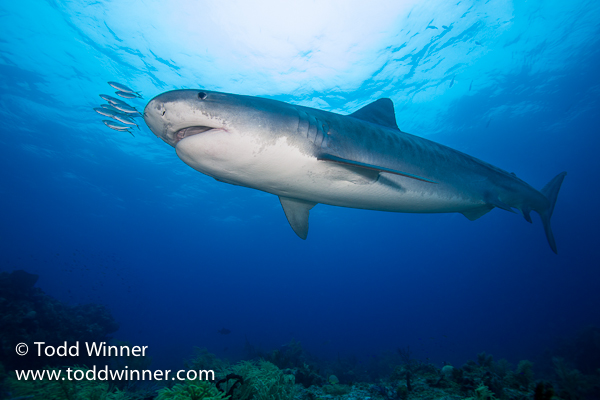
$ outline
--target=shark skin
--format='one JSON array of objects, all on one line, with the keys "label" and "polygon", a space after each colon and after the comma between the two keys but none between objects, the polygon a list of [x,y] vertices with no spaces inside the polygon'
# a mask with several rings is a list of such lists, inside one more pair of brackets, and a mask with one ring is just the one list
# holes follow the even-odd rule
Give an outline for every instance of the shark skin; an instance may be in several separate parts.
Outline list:
[{"label": "shark skin", "polygon": [[519,212],[531,223],[530,211],[535,211],[540,215],[550,247],[557,252],[550,222],[557,196],[566,172],[561,172],[539,192],[513,174],[441,144],[403,132],[397,126],[391,99],[379,99],[348,116],[263,98],[201,90],[176,90],[161,94],[149,101],[144,111],[144,120],[153,133],[174,148],[181,160],[194,169],[219,181],[264,191],[278,196],[291,227],[300,238],[307,239],[309,210],[319,203],[336,206],[395,212],[422,213],[461,213],[471,220],[475,220],[496,207],[513,212]]}]

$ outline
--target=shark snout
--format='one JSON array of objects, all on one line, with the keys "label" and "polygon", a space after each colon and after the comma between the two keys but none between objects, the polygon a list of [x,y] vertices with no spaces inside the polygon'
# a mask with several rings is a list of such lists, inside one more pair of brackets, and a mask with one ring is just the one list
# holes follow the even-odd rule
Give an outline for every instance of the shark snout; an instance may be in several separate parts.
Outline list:
[{"label": "shark snout", "polygon": [[165,102],[160,101],[155,98],[155,99],[151,100],[146,106],[143,113],[144,117],[149,116],[155,117],[156,116],[164,116],[166,112],[166,107],[164,103]]},{"label": "shark snout", "polygon": [[[144,120],[152,132],[168,144],[174,147],[182,140],[186,138],[194,135],[211,131],[222,127],[207,119],[204,113],[198,111],[195,102],[201,97],[195,96],[190,100],[185,96],[182,98],[175,98],[175,92],[169,92],[168,93],[160,95],[151,100],[146,106],[143,114]],[[188,95],[187,91],[183,94]],[[207,94],[203,92],[204,96]]]},{"label": "shark snout", "polygon": [[172,139],[169,134],[169,124],[166,117],[167,112],[167,108],[165,103],[159,99],[153,98],[146,106],[143,113],[143,117],[145,122],[152,132],[167,143],[173,146]]}]

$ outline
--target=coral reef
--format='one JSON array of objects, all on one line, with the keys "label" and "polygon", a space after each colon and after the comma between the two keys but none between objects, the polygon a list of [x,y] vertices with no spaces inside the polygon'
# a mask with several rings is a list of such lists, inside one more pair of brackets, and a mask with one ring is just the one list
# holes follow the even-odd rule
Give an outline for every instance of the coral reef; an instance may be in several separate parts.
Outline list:
[{"label": "coral reef", "polygon": [[[246,340],[245,348],[247,359],[262,359],[270,362],[283,370],[292,370],[295,377],[295,381],[307,388],[313,385],[322,385],[325,381],[316,365],[318,360],[303,349],[300,342],[294,340],[278,349],[268,352],[261,351],[251,344]],[[340,371],[347,374],[348,368]]]},{"label": "coral reef", "polygon": [[563,339],[552,348],[548,349],[536,363],[544,379],[553,382],[553,389],[556,398],[571,400],[584,399],[600,399],[600,328],[594,327],[587,327],[571,338]]},{"label": "coral reef", "polygon": [[[14,378],[7,379],[11,397],[67,400],[80,399],[120,400],[152,399],[163,400],[352,400],[368,398],[372,400],[410,400],[414,399],[461,400],[561,400],[594,399],[589,393],[591,382],[562,359],[556,358],[556,373],[558,377],[553,383],[534,380],[534,366],[532,362],[523,359],[513,371],[505,360],[495,362],[492,356],[478,357],[478,361],[469,361],[461,367],[446,365],[439,367],[409,358],[405,359],[406,363],[397,365],[390,374],[377,380],[343,384],[336,375],[322,376],[319,384],[306,387],[295,382],[295,375],[300,368],[282,370],[272,363],[263,359],[244,361],[231,365],[220,360],[206,350],[196,349],[195,358],[188,362],[188,366],[205,367],[214,363],[218,381],[190,381],[178,382],[172,387],[155,388],[146,392],[129,388],[122,391],[114,385],[105,382],[85,381],[18,381]],[[78,367],[83,373],[88,369]]]},{"label": "coral reef", "polygon": [[206,367],[210,365],[210,369],[220,372],[224,372],[229,366],[229,362],[221,360],[204,348],[195,347],[191,358],[185,362],[186,369],[201,370],[208,368]]},{"label": "coral reef", "polygon": [[[384,360],[391,362],[400,361],[388,375],[374,380],[369,379],[367,374],[362,375],[367,379],[344,384],[337,374],[329,373],[344,362],[338,360],[331,364],[321,363],[321,370],[326,371],[314,384],[307,386],[298,384],[295,378],[307,364],[298,367],[281,369],[271,362],[261,359],[254,361],[244,361],[231,366],[226,366],[205,350],[197,352],[197,359],[192,361],[191,365],[203,366],[210,365],[220,365],[218,375],[222,377],[236,375],[234,389],[220,388],[224,393],[230,394],[230,400],[271,399],[281,400],[299,398],[308,400],[327,399],[355,399],[368,397],[374,400],[415,399],[429,398],[434,399],[460,399],[483,400],[530,399],[534,394],[534,387],[544,396],[552,392],[544,387],[540,388],[534,385],[533,364],[527,360],[522,360],[514,371],[506,360],[494,361],[492,356],[484,353],[479,354],[476,361],[470,361],[460,368],[446,364],[440,368],[432,364],[421,362],[411,357],[409,348],[399,350],[394,354],[388,354],[376,361],[381,366],[380,370],[391,369],[384,366]],[[280,351],[274,359],[285,360],[284,365],[298,365],[297,359],[308,359],[304,351],[298,351],[301,346],[295,342],[293,351],[294,357],[281,357]]]},{"label": "coral reef", "polygon": [[44,365],[55,366],[61,364],[88,364],[92,361],[82,355],[78,358],[68,357],[36,357],[31,353],[23,357],[17,355],[14,349],[17,344],[23,342],[31,345],[35,342],[44,342],[48,345],[57,346],[66,342],[84,341],[107,341],[111,338],[107,335],[118,330],[118,325],[109,312],[104,306],[92,304],[81,305],[70,307],[47,295],[41,289],[33,287],[39,276],[18,270],[10,273],[0,273],[0,358],[6,369],[29,368],[38,368]]},{"label": "coral reef", "polygon": [[[298,392],[294,374],[290,369],[282,370],[273,363],[262,358],[255,361],[242,361],[234,365],[230,365],[204,349],[196,348],[192,359],[186,362],[186,367],[190,369],[202,369],[208,366],[215,371],[219,379],[215,386],[221,393],[229,395],[231,400],[292,400]],[[289,357],[287,362],[295,362],[295,357]]]},{"label": "coral reef", "polygon": [[[246,341],[246,350],[253,355],[252,360],[232,364],[215,356],[205,349],[197,348],[184,366],[189,370],[213,369],[216,376],[215,382],[197,380],[178,382],[131,382],[75,380],[17,380],[14,369],[41,369],[40,361],[49,365],[49,371],[58,371],[52,361],[60,364],[62,371],[69,365],[82,365],[80,358],[15,357],[14,343],[41,341],[54,346],[76,341],[109,341],[108,335],[119,327],[106,309],[95,305],[69,307],[48,296],[35,286],[38,276],[22,271],[0,273],[0,381],[4,376],[0,397],[9,399],[96,400],[350,400],[369,398],[373,400],[414,400],[418,399],[455,400],[584,400],[600,398],[600,329],[592,328],[581,333],[575,340],[565,342],[536,361],[522,360],[514,368],[505,360],[495,361],[492,355],[481,353],[460,367],[447,364],[438,366],[412,358],[409,346],[372,357],[365,364],[352,357],[323,361],[306,352],[298,341],[293,341],[270,352],[261,352]],[[113,369],[149,369],[151,359],[143,357],[111,357],[103,360],[102,364],[110,364]],[[75,366],[73,370],[83,374],[96,368]],[[117,345],[127,345],[127,342],[112,342]]]},{"label": "coral reef", "polygon": [[207,381],[200,381],[186,381],[183,383],[177,384],[171,388],[164,388],[159,390],[156,400],[216,400],[227,399],[226,395],[218,390],[215,385]]},{"label": "coral reef", "polygon": [[585,375],[594,375],[600,367],[600,328],[592,326],[584,329],[579,332],[573,337],[568,339],[564,339],[552,349],[548,351],[546,358],[549,362],[555,357],[559,357],[564,359],[571,364],[578,370]]},{"label": "coral reef", "polygon": [[[69,379],[57,380],[49,380],[47,377],[42,380],[18,380],[14,374],[6,380],[5,385],[9,388],[9,392],[12,398],[39,400],[132,400],[129,394],[113,387],[107,382],[103,381],[82,379],[82,380]],[[85,374],[88,370],[81,367],[72,367],[73,373],[81,370],[81,374]],[[49,371],[59,371],[54,368]]]},{"label": "coral reef", "polygon": [[285,373],[269,361],[260,360],[256,362],[243,361],[229,368],[229,371],[242,377],[244,382],[232,395],[231,399],[245,400],[249,399],[260,400],[290,400],[294,399],[297,392],[294,375]]},{"label": "coral reef", "polygon": [[[569,399],[580,399],[584,398],[586,393],[590,391],[594,383],[591,379],[594,379],[583,374],[578,370],[574,368],[564,359],[556,356],[553,360],[560,396]],[[598,382],[597,377],[595,382]]]}]

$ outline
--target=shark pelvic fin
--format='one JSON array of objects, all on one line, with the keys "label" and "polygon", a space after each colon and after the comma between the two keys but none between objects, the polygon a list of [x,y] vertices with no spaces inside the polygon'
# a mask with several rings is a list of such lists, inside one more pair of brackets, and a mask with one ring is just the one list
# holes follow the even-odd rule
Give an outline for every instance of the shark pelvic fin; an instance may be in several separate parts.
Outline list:
[{"label": "shark pelvic fin", "polygon": [[301,239],[306,240],[308,233],[309,212],[317,203],[307,201],[303,200],[279,196],[279,199],[289,223],[294,231]]},{"label": "shark pelvic fin", "polygon": [[374,165],[351,160],[344,159],[339,157],[328,154],[323,154],[319,156],[318,155],[317,160],[322,161],[327,161],[366,169],[373,170],[380,172],[385,172],[389,173],[403,176],[422,181],[431,183],[436,184],[437,182],[428,179],[423,177],[408,173]]},{"label": "shark pelvic fin", "polygon": [[473,221],[479,218],[487,213],[493,209],[494,207],[486,205],[481,207],[461,212],[463,215],[471,221]]},{"label": "shark pelvic fin", "polygon": [[400,130],[397,125],[393,103],[391,99],[387,98],[382,98],[371,103],[365,106],[351,114],[349,116],[369,122],[384,126],[393,129]]},{"label": "shark pelvic fin", "polygon": [[512,207],[501,200],[495,195],[489,193],[483,197],[485,198],[485,199],[488,204],[488,205],[502,209],[509,212],[516,213],[516,212]]},{"label": "shark pelvic fin", "polygon": [[531,214],[530,216],[531,209],[525,206],[523,206],[520,210],[523,216],[527,222],[532,223]]}]

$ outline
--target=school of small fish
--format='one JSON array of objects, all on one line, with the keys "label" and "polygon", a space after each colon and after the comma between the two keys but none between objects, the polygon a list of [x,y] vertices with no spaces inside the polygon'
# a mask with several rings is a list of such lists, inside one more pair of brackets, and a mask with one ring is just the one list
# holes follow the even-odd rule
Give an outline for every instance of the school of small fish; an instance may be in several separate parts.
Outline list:
[{"label": "school of small fish", "polygon": [[[107,127],[120,132],[127,132],[134,136],[131,130],[134,126],[140,129],[133,119],[142,115],[136,108],[121,100],[105,94],[99,94],[100,97],[108,103],[102,105],[98,108],[93,108],[94,111],[101,115],[112,119],[101,120]],[[108,84],[118,91],[114,92],[120,97],[127,99],[143,98],[140,93],[133,90],[127,86],[117,82],[109,81]]]}]

